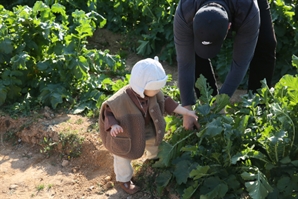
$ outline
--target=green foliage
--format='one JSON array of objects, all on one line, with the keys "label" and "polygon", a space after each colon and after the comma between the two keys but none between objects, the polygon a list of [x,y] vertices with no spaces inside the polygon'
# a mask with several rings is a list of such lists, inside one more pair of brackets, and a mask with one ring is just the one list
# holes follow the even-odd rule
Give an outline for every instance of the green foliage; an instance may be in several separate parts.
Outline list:
[{"label": "green foliage", "polygon": [[75,133],[68,133],[62,132],[60,133],[59,134],[59,143],[63,144],[62,145],[61,153],[69,158],[72,157],[78,157],[81,155],[82,149],[82,144],[84,140],[84,137],[82,137]]},{"label": "green foliage", "polygon": [[84,138],[80,136],[76,133],[68,132],[60,132],[58,138],[59,136],[59,140],[54,140],[50,137],[44,137],[42,141],[40,143],[41,147],[42,147],[40,151],[42,153],[44,153],[49,156],[54,152],[58,152],[62,155],[68,157],[66,158],[78,157],[80,156],[82,148],[82,144],[84,140]]},{"label": "green foliage", "polygon": [[[87,12],[93,11],[99,13],[108,20],[104,27],[115,32],[121,32],[127,34],[131,41],[129,48],[137,53],[146,57],[153,56],[158,54],[161,60],[165,60],[172,64],[175,60],[175,49],[173,39],[173,16],[178,3],[178,0],[166,0],[162,1],[144,0],[123,1],[121,0],[112,1],[92,0],[84,1],[80,0],[76,1],[60,0],[43,0],[44,4],[51,6],[58,3],[66,7],[65,11],[68,16],[69,23],[72,23],[72,12],[78,9]],[[277,58],[273,81],[275,83],[285,74],[294,74],[295,72],[290,62],[292,54],[298,54],[298,36],[297,31],[298,9],[296,0],[279,0],[275,1],[269,1],[277,40]],[[224,43],[222,50],[216,58],[212,60],[217,75],[221,82],[223,82],[228,72],[231,61],[233,41],[230,37]],[[12,9],[15,5],[26,5],[33,6],[34,1],[22,0],[11,1],[4,4],[8,9]],[[5,40],[1,45],[6,45],[5,51],[9,51],[11,44],[9,40]],[[243,87],[247,87],[247,75],[240,85]],[[2,93],[7,95],[8,90]]]},{"label": "green foliage", "polygon": [[292,57],[292,65],[297,68],[298,68],[298,57],[294,55]]},{"label": "green foliage", "polygon": [[117,0],[113,1],[97,1],[97,11],[103,15],[108,21],[106,28],[115,32],[129,32],[130,37],[137,38],[138,43],[134,43],[134,49],[137,53],[146,57],[149,56],[159,55],[160,60],[165,60],[172,63],[175,58],[175,52],[173,40],[173,17],[178,1],[176,0],[154,1],[156,0],[136,0],[128,1]]},{"label": "green foliage", "polygon": [[[229,104],[229,98],[225,95],[211,96],[211,91],[203,76],[198,79],[196,84],[203,96],[196,103],[195,110],[199,116],[200,130],[185,131],[181,126],[176,129],[171,138],[163,142],[160,147],[159,160],[154,166],[163,170],[157,180],[160,191],[169,186],[183,198],[240,198],[243,193],[248,193],[251,198],[256,199],[266,198],[270,199],[279,198],[296,198],[298,186],[297,162],[298,140],[296,134],[298,117],[297,113],[298,103],[298,76],[284,75],[272,90],[268,88],[263,80],[263,86],[256,95],[248,94],[243,96],[240,102],[233,104]],[[293,55],[293,64],[297,63],[297,57]]]},{"label": "green foliage", "polygon": [[44,137],[40,144],[41,144],[42,148],[40,150],[41,153],[44,153],[48,155],[46,156],[50,156],[53,151],[54,151],[55,147],[58,143],[53,141],[52,138],[50,138]]},{"label": "green foliage", "polygon": [[263,174],[257,170],[256,173],[252,173],[244,172],[241,174],[241,177],[246,181],[245,184],[246,187],[248,192],[249,192],[251,197],[254,198],[266,198],[268,194],[268,193],[273,191],[272,187],[269,185],[264,174]]},{"label": "green foliage", "polygon": [[[159,54],[160,59],[172,62],[175,56],[172,27],[173,17],[178,1],[154,1],[150,0],[118,1],[71,1],[61,0],[23,1],[6,3],[6,9],[0,4],[0,106],[10,105],[11,109],[21,112],[32,110],[32,106],[50,105],[53,109],[65,106],[77,114],[86,111],[88,115],[97,116],[96,111],[107,97],[128,83],[129,76],[119,55],[111,55],[107,52],[87,48],[87,40],[97,28],[105,27],[111,30],[124,32],[140,43],[138,46],[132,42],[131,47],[144,57]],[[248,193],[252,199],[297,198],[298,136],[296,136],[298,104],[297,75],[284,75],[272,89],[267,88],[265,83],[256,95],[246,94],[239,103],[231,104],[227,95],[211,96],[211,91],[204,77],[200,77],[196,83],[202,94],[195,107],[202,128],[187,132],[182,126],[182,118],[171,116],[167,117],[167,130],[171,131],[160,147],[159,160],[154,166],[162,171],[156,179],[157,189],[161,195],[168,185],[183,198],[239,198],[244,193]],[[278,41],[277,54],[276,81],[282,74],[295,73],[290,61],[292,57],[292,65],[298,68],[297,49],[297,1],[289,0],[285,1],[280,0],[270,2],[273,20]],[[43,152],[48,153],[60,145],[64,155],[76,157],[80,154],[82,139],[72,134],[60,134],[58,142],[47,138],[43,139]],[[232,42],[228,40],[215,62],[219,79],[224,79],[231,61]],[[176,86],[167,86],[163,89],[166,94],[179,102],[179,92]]]},{"label": "green foliage", "polygon": [[[131,49],[139,54],[147,57],[150,56],[154,56],[158,54],[161,60],[166,60],[171,64],[175,58],[175,52],[173,40],[173,26],[172,28],[173,17],[178,1],[176,0],[157,1],[151,0],[135,0],[129,1],[117,0],[113,1],[91,0],[86,1],[80,0],[75,1],[71,0],[43,0],[44,4],[51,6],[58,3],[67,8],[65,12],[69,15],[76,10],[82,10],[86,12],[93,11],[99,13],[107,19],[106,28],[115,32],[122,32],[126,33],[129,32],[129,36],[137,42],[132,43]],[[17,5],[24,5],[33,6],[34,1],[28,0],[19,0],[5,3],[6,8],[10,10]],[[70,17],[70,24],[72,15]]]},{"label": "green foliage", "polygon": [[[70,0],[43,0],[42,2],[47,5],[50,6],[51,6],[54,4],[58,3],[67,7],[67,10],[66,11],[68,15],[77,9],[87,11],[87,12],[92,10],[95,11],[96,11],[96,4],[97,0],[78,0],[74,1]],[[26,5],[30,7],[34,7],[32,6],[38,1],[34,0],[14,0],[10,1],[7,1],[2,3],[2,4],[6,9],[11,10],[15,7],[19,5]]]},{"label": "green foliage", "polygon": [[0,58],[1,70],[0,83],[0,105],[9,105],[26,101],[30,99],[38,99],[31,101],[38,104],[48,105],[55,109],[60,105],[64,104],[76,108],[76,113],[83,111],[87,108],[94,110],[99,99],[104,100],[102,99],[112,91],[101,88],[101,81],[107,78],[116,78],[126,73],[124,64],[119,55],[109,55],[107,50],[103,52],[95,49],[86,49],[87,38],[93,35],[94,29],[103,27],[107,21],[102,16],[93,11],[86,13],[81,10],[76,10],[71,13],[71,21],[69,20],[70,16],[66,14],[65,6],[55,2],[51,7],[40,1],[37,1],[32,8],[28,6],[18,6],[13,8],[13,11],[6,10],[0,5],[1,20],[2,27],[0,33]]},{"label": "green foliage", "polygon": [[[103,14],[107,19],[107,28],[116,32],[126,32],[137,37],[139,44],[134,47],[139,54],[145,56],[150,56],[160,54],[161,60],[165,60],[171,63],[175,60],[175,50],[173,40],[173,17],[178,1],[158,1],[146,0],[120,1],[98,1],[98,12]],[[297,25],[298,15],[297,1],[287,1],[280,0],[276,1],[270,1],[270,8],[277,40],[277,47],[276,54],[277,60],[273,80],[274,84],[285,74],[294,74],[295,72],[292,67],[291,62],[291,56],[298,53],[297,50],[298,42]],[[218,56],[212,61],[217,75],[221,82],[223,82],[230,68],[232,57],[233,37],[232,33],[229,38],[225,41],[222,49]],[[246,87],[248,78],[247,75],[241,83],[241,87]]]},{"label": "green foliage", "polygon": [[298,26],[297,22],[298,18],[298,13],[297,4],[297,0],[286,1],[280,0],[270,2],[273,24],[274,22],[274,26],[277,42],[276,58],[277,57],[275,72],[275,82],[279,81],[279,78],[286,74],[295,74],[296,72],[291,63],[291,58],[293,54],[298,54],[298,37],[297,30]]},{"label": "green foliage", "polygon": [[45,187],[45,185],[44,184],[40,184],[36,186],[36,188],[38,192],[43,190]]}]

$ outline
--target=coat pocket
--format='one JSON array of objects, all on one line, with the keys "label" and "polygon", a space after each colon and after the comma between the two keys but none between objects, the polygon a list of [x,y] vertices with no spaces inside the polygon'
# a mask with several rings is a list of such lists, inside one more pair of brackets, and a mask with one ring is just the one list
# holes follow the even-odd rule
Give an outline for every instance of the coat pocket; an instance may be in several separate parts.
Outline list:
[{"label": "coat pocket", "polygon": [[126,137],[114,137],[110,136],[111,140],[110,139],[111,147],[111,152],[116,155],[124,155],[128,154],[131,150],[131,139]]}]

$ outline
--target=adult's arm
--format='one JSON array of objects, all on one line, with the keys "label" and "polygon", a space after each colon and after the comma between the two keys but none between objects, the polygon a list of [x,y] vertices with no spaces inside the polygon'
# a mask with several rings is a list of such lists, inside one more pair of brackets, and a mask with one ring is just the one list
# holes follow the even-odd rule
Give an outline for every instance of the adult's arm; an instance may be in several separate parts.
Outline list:
[{"label": "adult's arm", "polygon": [[[230,96],[234,95],[233,94],[240,84],[248,70],[250,63],[253,57],[255,48],[257,43],[260,23],[260,19],[258,6],[255,0],[251,9],[251,13],[246,20],[242,23],[237,32],[235,37],[233,49],[233,58],[230,70],[219,92],[220,93],[224,93]],[[235,16],[237,19],[237,14]]]},{"label": "adult's arm", "polygon": [[195,78],[195,60],[194,41],[194,37],[193,33],[192,24],[188,24],[184,19],[180,10],[180,6],[179,4],[174,17],[174,39],[177,57],[178,69],[178,86],[180,91],[181,101],[182,106],[186,106],[195,104],[194,88]]}]

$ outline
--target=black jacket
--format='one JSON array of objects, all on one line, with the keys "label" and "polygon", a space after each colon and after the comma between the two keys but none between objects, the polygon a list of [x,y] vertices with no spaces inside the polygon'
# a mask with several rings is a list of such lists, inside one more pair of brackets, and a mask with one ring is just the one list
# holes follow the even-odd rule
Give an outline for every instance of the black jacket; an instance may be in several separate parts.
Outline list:
[{"label": "black jacket", "polygon": [[193,88],[195,81],[195,54],[194,45],[193,22],[193,18],[198,9],[208,2],[215,2],[220,4],[227,9],[229,20],[232,24],[232,30],[236,32],[233,47],[233,59],[230,70],[219,92],[232,96],[235,91],[239,86],[247,71],[250,63],[252,59],[258,38],[260,19],[259,9],[257,0],[216,0],[212,1],[208,0],[180,0],[179,4],[178,4],[174,18],[174,38],[177,56],[178,68],[178,80],[182,104],[183,106],[195,104],[195,100]]}]

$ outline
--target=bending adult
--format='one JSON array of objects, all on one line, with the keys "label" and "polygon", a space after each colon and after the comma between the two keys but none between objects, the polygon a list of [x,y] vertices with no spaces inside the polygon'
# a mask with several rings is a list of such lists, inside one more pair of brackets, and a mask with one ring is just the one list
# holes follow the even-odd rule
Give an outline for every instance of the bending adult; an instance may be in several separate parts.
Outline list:
[{"label": "bending adult", "polygon": [[[213,95],[220,93],[225,93],[231,97],[243,79],[249,68],[248,90],[255,92],[261,85],[260,80],[266,79],[268,86],[271,87],[271,82],[275,65],[276,55],[276,39],[270,11],[270,8],[267,0],[180,0],[175,13],[174,22],[174,39],[177,56],[178,70],[178,84],[180,92],[182,105],[190,110],[195,103],[195,97],[200,97],[200,91],[194,86],[197,79],[202,73],[213,90]],[[218,90],[216,80],[210,60],[218,54],[225,39],[228,33],[234,31],[233,52],[232,62],[229,71],[221,88]],[[192,129],[195,121],[191,117],[184,116],[183,121],[183,126],[187,129]]]}]

